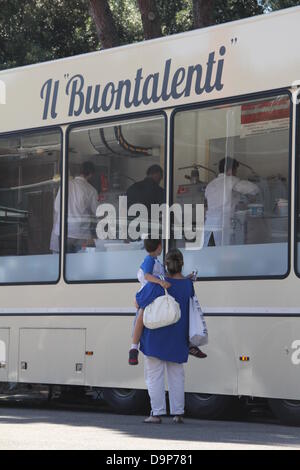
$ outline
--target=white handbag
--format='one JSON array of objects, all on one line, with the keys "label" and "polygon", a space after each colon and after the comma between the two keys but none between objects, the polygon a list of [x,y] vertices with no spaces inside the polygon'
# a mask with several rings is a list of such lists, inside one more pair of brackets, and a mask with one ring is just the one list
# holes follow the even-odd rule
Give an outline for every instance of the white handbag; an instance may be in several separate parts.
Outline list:
[{"label": "white handbag", "polygon": [[143,322],[145,327],[149,329],[155,329],[165,327],[173,324],[177,322],[181,317],[181,313],[180,306],[173,297],[169,295],[165,288],[165,295],[158,297],[150,304],[145,308],[143,316]]},{"label": "white handbag", "polygon": [[208,344],[208,332],[206,323],[204,318],[203,313],[198,300],[196,296],[195,296],[190,299],[189,314],[189,339],[190,343],[194,346],[202,346]]}]

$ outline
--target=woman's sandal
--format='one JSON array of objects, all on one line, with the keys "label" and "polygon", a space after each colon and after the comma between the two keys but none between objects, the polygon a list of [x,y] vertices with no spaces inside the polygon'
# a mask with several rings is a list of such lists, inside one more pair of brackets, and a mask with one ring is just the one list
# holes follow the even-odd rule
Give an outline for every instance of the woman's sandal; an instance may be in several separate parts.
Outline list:
[{"label": "woman's sandal", "polygon": [[173,419],[173,423],[178,424],[183,424],[184,422],[183,418],[181,417],[183,416],[174,416]]},{"label": "woman's sandal", "polygon": [[197,358],[203,359],[207,357],[207,355],[201,351],[198,347],[194,346],[190,346],[192,347],[189,347],[189,354]]},{"label": "woman's sandal", "polygon": [[152,415],[148,417],[144,420],[144,423],[159,424],[162,422],[161,418],[157,416],[152,416]]}]

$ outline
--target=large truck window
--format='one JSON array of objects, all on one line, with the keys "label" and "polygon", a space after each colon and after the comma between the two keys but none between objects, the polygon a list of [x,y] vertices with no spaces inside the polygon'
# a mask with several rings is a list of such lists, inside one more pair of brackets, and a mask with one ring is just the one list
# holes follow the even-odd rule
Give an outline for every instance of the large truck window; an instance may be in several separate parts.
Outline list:
[{"label": "large truck window", "polygon": [[[74,127],[69,134],[67,229],[65,244],[66,248],[66,280],[69,282],[78,281],[127,280],[136,279],[137,271],[145,256],[143,236],[149,233],[151,204],[162,204],[165,200],[164,182],[165,150],[165,119],[159,115],[149,118],[129,120],[125,122]],[[144,206],[139,210],[138,205]]]},{"label": "large truck window", "polygon": [[[54,202],[60,205],[60,200],[56,198],[60,184],[61,134],[59,130],[27,133],[20,133],[0,138],[0,283],[56,282],[59,276],[59,242],[53,250],[52,239],[54,212]],[[60,217],[54,220],[55,229],[59,238],[60,232]]]},{"label": "large truck window", "polygon": [[185,252],[185,262],[187,271],[197,269],[200,277],[216,278],[231,277],[284,276],[288,269],[289,195],[290,109],[291,105],[289,97],[283,95],[206,109],[190,110],[176,113],[174,120],[174,161],[173,200],[183,206],[187,204],[203,204],[205,208],[204,224],[201,242],[198,246],[183,240],[174,240],[174,244]]}]

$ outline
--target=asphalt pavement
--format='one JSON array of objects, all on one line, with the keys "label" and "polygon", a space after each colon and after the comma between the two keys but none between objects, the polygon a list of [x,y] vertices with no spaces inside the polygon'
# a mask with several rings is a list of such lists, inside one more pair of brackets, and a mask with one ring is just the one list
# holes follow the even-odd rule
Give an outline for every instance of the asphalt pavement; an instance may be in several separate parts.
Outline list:
[{"label": "asphalt pavement", "polygon": [[92,449],[99,450],[129,451],[142,450],[171,450],[240,449],[300,449],[300,428],[282,426],[276,423],[217,421],[204,421],[192,419],[185,419],[185,424],[173,424],[171,418],[164,418],[162,424],[143,424],[143,416],[129,416],[112,414],[104,410],[96,411],[83,411],[76,409],[59,409],[43,407],[20,406],[0,403],[0,450],[71,450],[75,449],[84,450]]}]

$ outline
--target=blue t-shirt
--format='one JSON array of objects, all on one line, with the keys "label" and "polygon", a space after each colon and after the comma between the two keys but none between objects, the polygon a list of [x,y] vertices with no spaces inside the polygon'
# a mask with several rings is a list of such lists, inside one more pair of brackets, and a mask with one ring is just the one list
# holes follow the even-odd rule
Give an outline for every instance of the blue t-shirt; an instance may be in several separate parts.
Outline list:
[{"label": "blue t-shirt", "polygon": [[144,273],[145,274],[152,274],[153,272],[154,267],[156,259],[150,255],[147,255],[144,260],[140,267]]},{"label": "blue t-shirt", "polygon": [[[189,299],[194,296],[194,288],[191,279],[176,279],[166,278],[171,285],[167,292],[179,303],[181,311],[181,319],[176,323],[166,327],[151,330],[144,327],[140,342],[140,350],[147,356],[155,357],[161,360],[178,363],[182,363],[187,362],[189,350]],[[164,295],[164,289],[160,286],[149,282],[142,290],[137,293],[136,298],[138,304],[140,308],[144,308],[151,303],[158,297]]]},{"label": "blue t-shirt", "polygon": [[145,280],[145,275],[150,274],[151,274],[159,278],[162,276],[165,276],[165,271],[164,267],[161,263],[157,258],[150,255],[147,255],[144,260],[139,269],[137,275],[138,279],[141,284],[141,288],[143,288],[147,283],[146,278]]}]

